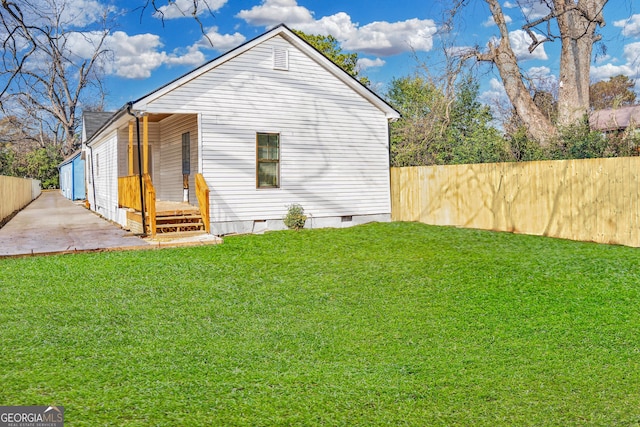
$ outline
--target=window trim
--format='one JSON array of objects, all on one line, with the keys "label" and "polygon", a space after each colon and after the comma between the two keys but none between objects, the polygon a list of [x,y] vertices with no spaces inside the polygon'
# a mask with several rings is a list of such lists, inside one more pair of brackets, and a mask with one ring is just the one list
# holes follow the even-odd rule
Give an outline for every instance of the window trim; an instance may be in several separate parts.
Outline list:
[{"label": "window trim", "polygon": [[[280,132],[256,132],[255,142],[256,150],[255,149],[256,157],[256,189],[261,190],[270,190],[277,189],[281,188],[281,175],[280,171],[281,153],[281,143],[282,141]],[[265,159],[261,159],[259,156],[259,139],[260,135],[265,135],[269,136],[276,135],[278,139],[278,156],[277,160]],[[261,163],[275,163],[277,166],[277,171],[276,180],[277,182],[275,186],[261,186],[259,178],[259,169]]]}]

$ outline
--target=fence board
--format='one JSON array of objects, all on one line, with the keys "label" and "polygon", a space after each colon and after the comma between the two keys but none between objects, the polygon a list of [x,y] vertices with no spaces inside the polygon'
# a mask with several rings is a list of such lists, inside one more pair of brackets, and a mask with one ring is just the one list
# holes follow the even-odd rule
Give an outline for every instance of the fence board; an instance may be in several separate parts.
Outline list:
[{"label": "fence board", "polygon": [[549,236],[577,240],[619,244],[640,247],[640,157],[529,162],[395,168],[391,168],[392,219],[398,221],[417,221],[437,225],[447,225]]},{"label": "fence board", "polygon": [[39,195],[39,181],[36,180],[5,176],[0,176],[0,222],[9,217],[12,213],[21,209],[28,205],[34,199]]}]

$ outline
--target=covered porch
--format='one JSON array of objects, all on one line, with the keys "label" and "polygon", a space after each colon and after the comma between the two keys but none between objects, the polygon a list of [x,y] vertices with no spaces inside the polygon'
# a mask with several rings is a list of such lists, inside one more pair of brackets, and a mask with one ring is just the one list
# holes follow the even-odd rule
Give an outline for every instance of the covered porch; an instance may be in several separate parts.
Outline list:
[{"label": "covered porch", "polygon": [[121,209],[126,209],[127,226],[134,232],[154,237],[158,234],[210,232],[209,209],[209,189],[200,171],[199,138],[198,120],[196,114],[145,114],[131,118],[126,125],[118,130],[120,144],[117,151],[126,155],[118,154],[118,204]]}]

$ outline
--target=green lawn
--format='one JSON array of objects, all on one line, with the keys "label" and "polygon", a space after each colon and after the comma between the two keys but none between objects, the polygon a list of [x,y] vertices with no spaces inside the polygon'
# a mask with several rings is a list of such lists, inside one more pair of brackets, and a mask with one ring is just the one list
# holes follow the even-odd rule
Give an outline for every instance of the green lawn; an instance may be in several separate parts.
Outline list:
[{"label": "green lawn", "polygon": [[242,426],[507,425],[609,426],[640,425],[640,253],[638,249],[406,223],[373,224],[342,230],[308,230],[226,238],[224,245],[149,251],[85,254],[0,260],[0,405],[63,405],[67,426],[189,426],[222,425]]}]

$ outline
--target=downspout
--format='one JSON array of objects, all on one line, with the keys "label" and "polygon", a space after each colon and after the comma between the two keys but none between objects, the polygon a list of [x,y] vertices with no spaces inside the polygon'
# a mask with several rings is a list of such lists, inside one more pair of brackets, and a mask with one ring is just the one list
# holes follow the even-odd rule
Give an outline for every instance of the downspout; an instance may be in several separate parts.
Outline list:
[{"label": "downspout", "polygon": [[94,211],[97,212],[97,203],[96,198],[95,179],[94,169],[93,158],[93,147],[87,145],[87,146],[90,150],[91,168],[91,180],[93,193]]},{"label": "downspout", "polygon": [[142,163],[142,159],[140,137],[140,125],[138,116],[131,112],[132,103],[130,101],[127,106],[127,113],[132,116],[136,118],[136,128],[137,144],[138,160],[139,174],[138,172],[139,180],[139,186],[141,207],[142,225],[142,235],[145,236],[146,234],[146,216],[144,200],[143,184]]},{"label": "downspout", "polygon": [[76,188],[75,181],[75,171],[76,167],[74,163],[74,160],[72,160],[71,165],[71,201],[76,200],[76,191],[75,186]]}]

